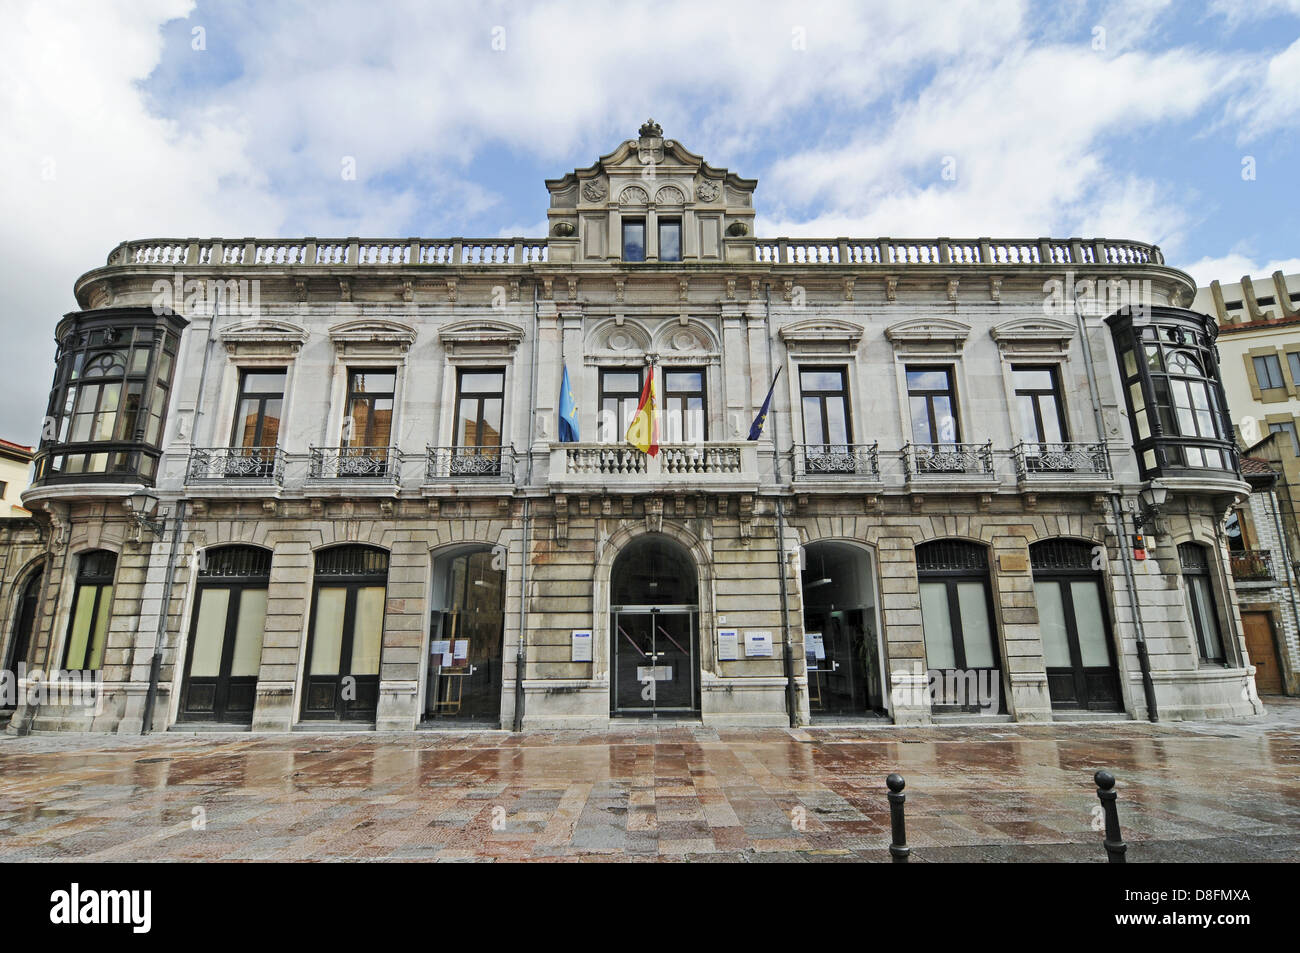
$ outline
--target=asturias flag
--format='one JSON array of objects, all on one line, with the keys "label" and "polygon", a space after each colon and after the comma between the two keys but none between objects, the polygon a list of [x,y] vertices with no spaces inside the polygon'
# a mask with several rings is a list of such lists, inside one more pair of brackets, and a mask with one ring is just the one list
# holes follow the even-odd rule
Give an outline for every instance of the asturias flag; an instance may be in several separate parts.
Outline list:
[{"label": "asturias flag", "polygon": [[764,426],[776,383],[781,371],[779,366],[759,412],[751,425],[747,440],[754,441],[759,439]]},{"label": "asturias flag", "polygon": [[632,420],[626,435],[626,441],[653,458],[659,450],[659,429],[654,396],[654,367],[649,367],[646,381],[639,402],[635,416]]},{"label": "asturias flag", "polygon": [[577,411],[566,363],[564,367],[560,391],[558,432],[559,442],[580,442]]}]

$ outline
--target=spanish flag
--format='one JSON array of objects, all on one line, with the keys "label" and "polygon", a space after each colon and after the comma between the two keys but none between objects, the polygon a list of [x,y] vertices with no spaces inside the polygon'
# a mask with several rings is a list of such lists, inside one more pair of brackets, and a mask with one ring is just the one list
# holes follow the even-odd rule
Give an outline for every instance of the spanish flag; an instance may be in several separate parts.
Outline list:
[{"label": "spanish flag", "polygon": [[653,458],[659,450],[659,428],[654,395],[654,367],[647,367],[647,379],[642,391],[636,413],[633,418],[626,435],[626,441]]}]

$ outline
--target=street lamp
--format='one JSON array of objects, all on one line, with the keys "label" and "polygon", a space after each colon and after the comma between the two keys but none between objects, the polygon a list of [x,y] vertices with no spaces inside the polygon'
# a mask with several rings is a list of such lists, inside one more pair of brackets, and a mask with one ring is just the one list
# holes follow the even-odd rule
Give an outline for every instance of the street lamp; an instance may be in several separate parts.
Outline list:
[{"label": "street lamp", "polygon": [[165,533],[165,520],[152,518],[159,508],[159,498],[156,494],[143,489],[128,496],[124,502],[125,507],[134,518],[138,529],[148,529],[160,538]]},{"label": "street lamp", "polygon": [[1160,514],[1161,509],[1168,499],[1169,493],[1168,488],[1158,481],[1154,480],[1148,483],[1139,494],[1140,508],[1134,519],[1135,526],[1139,531],[1145,526],[1154,522]]}]

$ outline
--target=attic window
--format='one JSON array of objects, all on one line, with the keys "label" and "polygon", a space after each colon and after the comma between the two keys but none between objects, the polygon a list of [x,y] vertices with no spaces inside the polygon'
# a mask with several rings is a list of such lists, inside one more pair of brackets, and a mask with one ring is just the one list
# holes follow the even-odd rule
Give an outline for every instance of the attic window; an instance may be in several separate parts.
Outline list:
[{"label": "attic window", "polygon": [[622,223],[622,240],[623,260],[630,262],[644,262],[646,257],[645,237],[645,219],[624,219]]}]

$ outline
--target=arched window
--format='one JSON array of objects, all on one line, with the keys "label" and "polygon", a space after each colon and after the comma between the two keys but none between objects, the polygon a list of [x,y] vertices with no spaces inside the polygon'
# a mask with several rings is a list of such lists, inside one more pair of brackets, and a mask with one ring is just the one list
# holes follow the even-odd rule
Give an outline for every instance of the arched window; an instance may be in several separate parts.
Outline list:
[{"label": "arched window", "polygon": [[72,314],[59,325],[56,374],[47,413],[54,426],[45,436],[36,460],[35,483],[56,482],[66,479],[109,480],[135,477],[149,484],[155,477],[180,334],[187,322],[173,314],[155,315],[150,309],[130,308]]},{"label": "arched window", "polygon": [[1111,327],[1140,467],[1144,478],[1170,473],[1178,476],[1209,469],[1237,473],[1237,455],[1227,414],[1215,348],[1217,329],[1212,318],[1182,309],[1151,307],[1138,314],[1126,308],[1106,320]]},{"label": "arched window", "polygon": [[115,553],[103,550],[91,550],[78,556],[74,595],[68,630],[63,667],[67,670],[98,670],[102,667],[114,588],[114,578],[117,558]]},{"label": "arched window", "polygon": [[1185,585],[1185,595],[1188,618],[1195,636],[1200,657],[1204,662],[1226,663],[1225,652],[1211,577],[1211,559],[1208,547],[1189,542],[1178,545],[1178,552]]},{"label": "arched window", "polygon": [[1002,710],[1001,682],[989,580],[987,548],[967,541],[944,539],[917,545],[916,554],[926,658],[931,674],[932,704],[974,711],[987,709],[991,704]]},{"label": "arched window", "polygon": [[307,667],[304,677],[303,719],[372,720],[375,716],[378,694],[379,670],[389,555],[385,550],[363,545],[344,545],[318,551],[307,650]]},{"label": "arched window", "polygon": [[[30,574],[23,586],[14,618],[14,626],[5,667],[9,671],[16,673],[19,665],[26,662],[36,622],[44,577],[43,566]],[[8,698],[3,700],[6,707],[12,707],[17,698]]]}]

